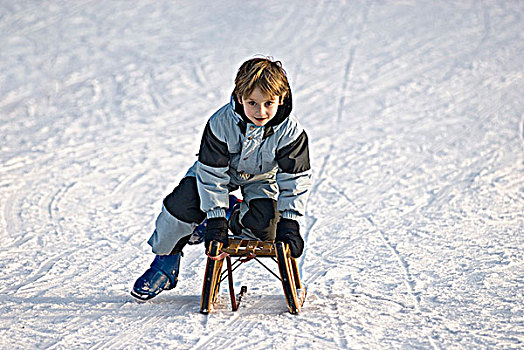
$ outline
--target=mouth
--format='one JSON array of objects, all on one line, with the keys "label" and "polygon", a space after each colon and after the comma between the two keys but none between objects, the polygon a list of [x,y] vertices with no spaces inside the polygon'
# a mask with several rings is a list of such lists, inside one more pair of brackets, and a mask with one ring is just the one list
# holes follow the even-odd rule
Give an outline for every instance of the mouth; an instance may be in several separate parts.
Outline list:
[{"label": "mouth", "polygon": [[253,120],[251,121],[257,125],[257,126],[261,126],[268,122],[269,118],[267,117],[253,116],[251,120]]}]

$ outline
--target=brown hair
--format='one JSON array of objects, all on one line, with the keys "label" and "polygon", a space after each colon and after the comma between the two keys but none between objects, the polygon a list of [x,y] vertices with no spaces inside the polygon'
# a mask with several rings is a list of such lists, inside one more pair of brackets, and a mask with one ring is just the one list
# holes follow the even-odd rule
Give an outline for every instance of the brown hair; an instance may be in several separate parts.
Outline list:
[{"label": "brown hair", "polygon": [[289,85],[285,71],[280,61],[273,61],[268,58],[253,58],[243,63],[239,69],[235,81],[235,93],[239,99],[247,97],[258,87],[264,95],[271,96],[279,96],[282,104],[283,99],[289,94]]}]

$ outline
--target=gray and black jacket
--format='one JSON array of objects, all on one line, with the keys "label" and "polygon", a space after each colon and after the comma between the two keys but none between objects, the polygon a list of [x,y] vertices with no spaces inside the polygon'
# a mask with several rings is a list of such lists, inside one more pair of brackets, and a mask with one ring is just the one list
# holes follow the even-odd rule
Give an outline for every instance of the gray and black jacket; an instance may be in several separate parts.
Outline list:
[{"label": "gray and black jacket", "polygon": [[197,162],[189,171],[187,175],[196,176],[202,211],[206,212],[208,217],[224,216],[224,210],[228,205],[228,192],[235,188],[250,185],[249,197],[272,198],[277,201],[277,209],[284,217],[295,218],[304,214],[308,193],[311,186],[311,175],[308,140],[307,134],[293,115],[291,115],[292,105],[291,95],[284,99],[283,104],[279,106],[277,113],[265,126],[258,127],[251,123],[233,94],[230,103],[224,106],[211,116],[205,128],[202,138]]}]

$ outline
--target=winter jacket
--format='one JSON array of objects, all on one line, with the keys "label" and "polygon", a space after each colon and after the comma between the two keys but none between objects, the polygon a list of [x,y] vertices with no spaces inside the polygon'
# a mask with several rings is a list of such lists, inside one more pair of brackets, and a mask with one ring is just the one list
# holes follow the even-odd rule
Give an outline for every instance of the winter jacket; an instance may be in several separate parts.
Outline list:
[{"label": "winter jacket", "polygon": [[[311,186],[311,175],[308,142],[308,137],[296,118],[291,114],[292,104],[291,94],[279,107],[275,116],[264,126],[257,126],[250,122],[233,94],[230,103],[221,108],[211,116],[205,128],[202,138],[197,162],[190,172],[196,175],[202,210],[207,213],[209,217],[222,216],[223,208],[228,208],[228,194],[231,189],[247,182],[262,179],[275,182],[278,187],[277,195],[277,210],[286,214],[304,215],[308,192]],[[262,192],[268,192],[262,188]]]}]

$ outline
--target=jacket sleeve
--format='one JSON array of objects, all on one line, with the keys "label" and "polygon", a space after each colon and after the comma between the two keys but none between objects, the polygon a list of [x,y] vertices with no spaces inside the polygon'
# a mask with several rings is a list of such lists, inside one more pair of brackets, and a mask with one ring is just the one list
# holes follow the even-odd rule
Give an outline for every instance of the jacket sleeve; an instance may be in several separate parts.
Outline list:
[{"label": "jacket sleeve", "polygon": [[228,190],[227,186],[230,180],[228,173],[229,165],[229,154],[226,140],[220,127],[214,129],[213,126],[217,124],[216,118],[212,117],[208,122],[204,130],[201,142],[196,170],[197,185],[201,203],[201,210],[206,212],[208,218],[213,217],[225,216],[225,208],[229,206],[228,197]]},{"label": "jacket sleeve", "polygon": [[299,215],[304,215],[307,200],[311,183],[311,172],[308,139],[306,132],[303,129],[292,141],[277,150],[277,161],[279,168],[277,175],[277,183],[279,187],[280,193],[277,205],[277,210],[284,213],[289,212],[295,213]]}]

